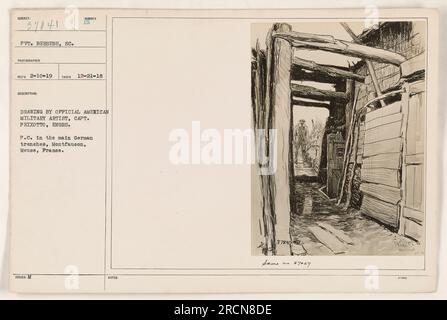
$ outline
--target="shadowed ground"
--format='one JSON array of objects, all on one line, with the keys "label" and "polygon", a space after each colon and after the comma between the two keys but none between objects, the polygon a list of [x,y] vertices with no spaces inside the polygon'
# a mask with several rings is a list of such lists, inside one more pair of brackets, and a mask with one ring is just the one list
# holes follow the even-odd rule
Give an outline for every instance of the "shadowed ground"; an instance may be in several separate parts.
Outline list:
[{"label": "shadowed ground", "polygon": [[319,222],[325,223],[344,233],[352,239],[354,243],[353,245],[346,244],[346,252],[341,254],[350,255],[413,255],[422,254],[422,246],[410,239],[393,232],[377,222],[365,217],[357,210],[352,208],[346,211],[336,206],[335,201],[329,201],[318,189],[322,186],[314,182],[297,182],[295,185],[294,194],[295,202],[292,209],[293,213],[291,217],[291,231],[292,239],[302,252],[297,254],[308,255],[330,255],[334,254],[330,249],[318,240],[308,228],[314,226]]}]

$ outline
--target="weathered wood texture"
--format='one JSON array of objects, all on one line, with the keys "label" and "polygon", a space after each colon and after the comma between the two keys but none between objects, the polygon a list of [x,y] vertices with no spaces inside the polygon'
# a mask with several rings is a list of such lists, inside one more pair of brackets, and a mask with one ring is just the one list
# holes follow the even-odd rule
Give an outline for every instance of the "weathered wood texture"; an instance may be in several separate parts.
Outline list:
[{"label": "weathered wood texture", "polygon": [[[277,167],[274,177],[274,206],[276,221],[275,229],[276,239],[276,255],[291,255],[290,218],[290,176],[292,168],[292,156],[291,143],[293,121],[291,111],[291,102],[290,73],[292,61],[293,51],[290,43],[285,40],[280,38],[275,38],[273,44],[273,54],[272,67],[273,71],[272,78],[272,118],[273,128],[277,130],[277,140],[276,153]],[[291,30],[291,26],[286,24],[280,24],[277,30],[280,32],[286,32]]]},{"label": "weathered wood texture", "polygon": [[[422,220],[424,215],[423,211],[405,206],[400,208],[405,202],[405,198],[409,198],[410,206],[418,205],[423,196],[414,193],[416,189],[419,193],[422,188],[415,185],[425,185],[420,175],[416,166],[422,166],[424,159],[424,142],[425,128],[415,129],[425,123],[425,107],[419,94],[425,92],[425,85],[424,81],[414,82],[424,79],[425,59],[425,25],[408,21],[397,22],[380,24],[378,29],[361,35],[361,40],[363,44],[385,48],[399,53],[410,60],[402,62],[400,66],[383,63],[373,62],[373,66],[382,91],[387,92],[406,87],[402,81],[410,82],[410,90],[400,94],[402,101],[405,95],[409,93],[408,100],[415,105],[409,108],[408,121],[408,132],[398,137],[365,144],[363,151],[363,156],[358,158],[362,160],[360,172],[356,177],[361,180],[360,189],[363,196],[362,212],[369,211],[370,216],[375,216],[384,223],[390,226],[396,223],[390,217],[399,217],[398,213],[406,219],[397,219],[400,231],[402,227],[404,234],[410,233],[413,238],[418,236],[418,227],[413,222]],[[399,121],[403,123],[400,129],[407,128],[407,121],[403,117],[403,104],[400,100],[373,112],[369,112],[365,120],[366,130]],[[376,93],[374,81],[368,72],[368,64],[361,62],[356,65],[355,72],[365,76],[365,83],[355,82],[356,88],[360,93],[355,109],[359,110],[369,101],[374,98]],[[376,169],[387,169],[400,171],[402,181],[399,188],[364,181],[364,171]],[[388,203],[387,209],[381,212],[377,209],[381,203]],[[405,142],[406,148],[412,151],[401,153]],[[377,139],[384,134],[378,133]],[[416,116],[418,108],[421,113]],[[407,180],[413,180],[412,184]]]},{"label": "weathered wood texture", "polygon": [[407,78],[414,74],[423,70],[425,70],[426,64],[425,53],[422,53],[409,59],[401,64],[401,76],[405,78]]},{"label": "weathered wood texture", "polygon": [[406,168],[406,177],[407,175],[405,191],[406,197],[406,202],[405,204],[407,207],[422,211],[424,206],[424,165],[420,164],[421,165],[407,165]]},{"label": "weathered wood texture", "polygon": [[403,216],[406,218],[416,221],[421,224],[423,223],[424,219],[424,213],[425,212],[406,207],[404,207],[403,212]]},{"label": "weathered wood texture", "polygon": [[358,145],[357,150],[356,161],[352,161],[358,164],[362,164],[363,160],[364,146],[365,128],[365,124],[366,123],[362,122],[359,124],[359,128],[357,133]]},{"label": "weathered wood texture", "polygon": [[409,107],[407,139],[407,155],[422,154],[424,153],[425,127],[425,92],[421,92],[411,97],[409,101]]},{"label": "weathered wood texture", "polygon": [[263,215],[263,207],[264,203],[262,195],[262,184],[261,180],[262,178],[259,174],[258,164],[253,164],[251,170],[251,209],[252,213],[251,226],[252,255],[262,255],[265,244],[265,236],[266,236],[264,220]]},{"label": "weathered wood texture", "polygon": [[293,99],[292,102],[294,106],[300,106],[319,107],[326,108],[328,109],[332,107],[329,103],[326,103],[317,101],[313,101],[298,99]]},{"label": "weathered wood texture", "polygon": [[[363,153],[364,158],[372,155],[393,152],[386,148],[392,145],[390,142],[386,143],[386,141],[391,141],[396,138],[400,140],[402,121],[401,106],[400,102],[366,113],[365,120],[364,155]],[[395,152],[400,152],[400,142],[397,143]]]},{"label": "weathered wood texture", "polygon": [[382,169],[384,168],[364,169],[362,167],[362,181],[380,184],[393,187],[400,187],[399,171],[394,169]]},{"label": "weathered wood texture", "polygon": [[[274,220],[274,214],[272,210],[271,198],[269,184],[269,177],[261,174],[261,168],[259,155],[257,153],[256,163],[252,165],[251,187],[252,223],[252,255],[273,254],[275,243]],[[252,89],[253,127],[256,129],[264,129],[266,115],[265,102],[265,71],[266,63],[264,54],[260,49],[259,41],[257,44],[252,63]],[[267,145],[266,136],[259,136],[255,135],[255,141],[257,150],[262,145]]]},{"label": "weathered wood texture", "polygon": [[[382,91],[380,87],[372,61],[369,59],[365,59],[369,74],[373,84],[375,91],[376,98],[377,97],[382,95]],[[361,42],[357,35],[354,33],[346,22],[339,22],[351,37],[354,42],[358,44],[361,44]],[[381,107],[385,106],[384,100],[380,100]]]},{"label": "weathered wood texture", "polygon": [[297,97],[306,98],[325,101],[330,100],[335,101],[346,102],[348,97],[345,92],[340,92],[325,90],[318,89],[310,86],[301,85],[293,83],[291,85],[293,97]]},{"label": "weathered wood texture", "polygon": [[399,101],[386,106],[386,107],[375,110],[371,112],[367,113],[365,121],[367,122],[383,117],[401,112],[401,102]]},{"label": "weathered wood texture", "polygon": [[393,204],[397,205],[401,198],[401,192],[400,188],[383,185],[380,184],[363,182],[360,187],[360,190],[364,193],[383,201]]},{"label": "weathered wood texture", "polygon": [[334,254],[338,254],[345,253],[346,251],[346,246],[334,235],[318,226],[313,226],[315,227],[309,227],[308,229],[315,237],[315,238],[331,250]]},{"label": "weathered wood texture", "polygon": [[415,221],[409,219],[405,219],[404,222],[404,234],[409,237],[415,240],[420,241],[423,239],[424,234],[424,230],[423,225]]},{"label": "weathered wood texture", "polygon": [[[355,94],[355,99],[353,96],[353,85],[352,80],[348,80],[347,83],[346,90],[349,100],[347,104],[345,109],[346,119],[346,127],[347,137],[345,145],[344,155],[343,160],[343,167],[341,185],[337,202],[337,206],[341,203],[346,193],[346,206],[348,206],[350,201],[351,195],[351,181],[349,175],[348,169],[349,165],[349,159],[352,154],[357,152],[357,139],[354,144],[356,116],[352,109],[357,99],[358,95],[359,94]],[[348,182],[346,186],[346,179]],[[353,149],[355,150],[353,153]]]},{"label": "weathered wood texture", "polygon": [[370,129],[366,131],[364,143],[366,144],[381,141],[390,139],[400,137],[401,131],[401,121],[399,120],[394,122],[385,124]]},{"label": "weathered wood texture", "polygon": [[401,156],[400,152],[394,152],[392,153],[388,153],[375,155],[364,159],[362,163],[362,168],[364,169],[383,168],[388,169],[392,169],[396,170],[400,168],[400,160]]},{"label": "weathered wood texture", "polygon": [[364,159],[371,156],[385,153],[389,153],[400,152],[400,147],[401,139],[400,137],[392,139],[380,141],[372,143],[366,144],[364,145],[363,156]]},{"label": "weathered wood texture", "polygon": [[402,120],[402,114],[400,113],[394,113],[396,114],[392,114],[374,119],[367,122],[366,125],[366,130],[372,129],[377,127],[391,123],[397,122]]},{"label": "weathered wood texture", "polygon": [[335,67],[331,66],[327,66],[318,64],[313,61],[302,59],[294,56],[293,60],[293,64],[302,68],[312,71],[316,71],[320,73],[326,74],[331,77],[335,78],[352,79],[361,82],[365,82],[365,77],[352,72]]},{"label": "weathered wood texture", "polygon": [[[349,164],[348,162],[347,170],[347,174],[349,174],[349,178],[347,184],[347,190],[345,208],[349,207],[351,205],[351,201],[353,197],[353,194],[358,193],[356,194],[360,193],[356,191],[359,189],[356,186],[354,189],[354,184],[357,160],[358,156],[359,142],[358,135],[359,137],[359,127],[354,124],[353,125],[353,130],[354,132],[352,136],[353,142],[350,158],[351,156],[353,157],[352,164],[352,169],[353,170],[349,171]],[[356,195],[353,199],[357,199]],[[355,189],[357,190],[352,190]]]},{"label": "weathered wood texture", "polygon": [[402,207],[402,219],[400,220],[403,225],[399,230],[404,234],[422,243],[424,237],[425,209],[425,167],[424,163],[425,149],[425,114],[426,110],[425,99],[425,81],[420,81],[406,86],[409,92],[406,96],[406,101],[407,105],[406,109],[408,122],[406,128],[405,134],[406,138],[403,150],[404,154],[403,172],[404,196]]},{"label": "weathered wood texture", "polygon": [[331,83],[335,84],[341,81],[344,81],[344,79],[339,77],[335,77],[323,72],[317,71],[310,71],[301,67],[297,65],[293,65],[291,71],[291,78],[292,80],[301,81],[310,81],[322,83]]},{"label": "weathered wood texture", "polygon": [[394,52],[378,48],[377,48],[342,40],[338,40],[331,36],[324,36],[312,34],[293,32],[294,31],[284,32],[279,31],[273,34],[275,37],[284,39],[290,42],[294,47],[298,47],[301,49],[315,49],[366,59],[381,62],[390,63],[395,65],[399,65],[406,61],[405,57]]},{"label": "weathered wood texture", "polygon": [[317,225],[333,234],[334,235],[340,240],[346,243],[351,245],[355,243],[354,242],[347,234],[340,230],[335,228],[332,226],[326,223],[322,222],[317,222]]},{"label": "weathered wood texture", "polygon": [[383,201],[365,194],[363,198],[361,209],[362,213],[363,213],[385,224],[394,228],[398,228],[398,217],[399,209],[398,205],[394,205]]},{"label": "weathered wood texture", "polygon": [[374,111],[368,112],[365,117],[365,131],[364,146],[361,176],[362,183],[360,189],[364,194],[363,202],[361,208],[363,213],[376,219],[396,229],[399,224],[399,204],[402,198],[401,185],[401,169],[402,123],[401,102],[397,102]]},{"label": "weathered wood texture", "polygon": [[405,157],[406,163],[407,165],[416,164],[420,164],[424,163],[424,159],[425,157],[424,153],[420,153],[418,154],[408,155]]},{"label": "weathered wood texture", "polygon": [[346,105],[345,110],[345,114],[346,132],[350,132],[352,136],[354,131],[354,128],[351,128],[357,120],[355,116],[354,107],[357,102],[358,98],[358,90],[355,89],[355,81],[353,80],[348,79],[347,81],[346,79],[346,92],[349,99]]},{"label": "weathered wood texture", "polygon": [[327,193],[330,198],[335,198],[339,195],[339,190],[340,182],[342,178],[343,164],[343,160],[345,145],[342,135],[339,133],[335,134],[333,133],[327,135],[327,174],[326,189]]}]

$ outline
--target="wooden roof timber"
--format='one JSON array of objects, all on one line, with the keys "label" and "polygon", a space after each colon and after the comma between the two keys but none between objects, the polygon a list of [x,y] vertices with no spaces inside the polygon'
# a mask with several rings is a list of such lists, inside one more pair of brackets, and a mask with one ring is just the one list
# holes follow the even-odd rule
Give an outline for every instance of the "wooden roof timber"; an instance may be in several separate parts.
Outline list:
[{"label": "wooden roof timber", "polygon": [[[370,59],[365,59],[366,64],[372,81],[375,89],[376,93],[377,96],[381,96],[382,92],[375,72],[374,67]],[[355,43],[362,43],[352,30],[347,23],[343,22],[339,22],[345,30],[351,37]],[[384,101],[380,101],[381,106],[384,107],[385,105]]]},{"label": "wooden roof timber", "polygon": [[331,78],[335,78],[352,79],[361,82],[365,82],[365,77],[343,69],[331,66],[327,66],[318,64],[313,61],[303,59],[295,57],[293,59],[293,64],[307,70],[319,72],[316,75],[316,81],[318,81],[318,74],[327,74]]},{"label": "wooden roof timber", "polygon": [[[324,72],[318,71],[312,71],[297,65],[292,64],[291,69],[291,80],[298,81],[309,81],[323,83],[337,84],[341,83],[345,83],[348,79],[334,76]],[[350,69],[346,69],[342,68],[347,71]]]},{"label": "wooden roof timber", "polygon": [[293,99],[292,100],[292,105],[295,106],[314,107],[320,107],[327,108],[327,109],[331,108],[331,104],[328,102],[311,100]]},{"label": "wooden roof timber", "polygon": [[309,81],[323,83],[330,83],[334,84],[340,82],[340,81],[344,81],[346,80],[342,78],[338,78],[328,75],[327,73],[323,73],[318,71],[309,71],[298,66],[292,66],[291,71],[291,80],[300,81]]},{"label": "wooden roof timber", "polygon": [[292,46],[304,49],[319,50],[330,52],[337,53],[359,58],[372,60],[374,61],[393,64],[399,66],[406,61],[406,58],[399,54],[388,50],[377,48],[342,40],[335,39],[334,37],[303,33],[292,31],[285,32],[274,32],[271,36],[284,39],[290,42]]},{"label": "wooden roof timber", "polygon": [[291,86],[292,96],[295,97],[305,98],[312,99],[320,101],[325,101],[330,100],[328,101],[348,102],[348,95],[344,92],[331,91],[327,90],[323,90],[308,86],[292,83]]}]

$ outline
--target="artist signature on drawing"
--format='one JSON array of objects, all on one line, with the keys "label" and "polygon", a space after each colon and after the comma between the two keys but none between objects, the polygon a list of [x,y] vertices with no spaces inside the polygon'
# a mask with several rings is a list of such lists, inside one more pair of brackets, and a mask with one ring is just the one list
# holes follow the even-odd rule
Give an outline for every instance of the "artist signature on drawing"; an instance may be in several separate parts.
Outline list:
[{"label": "artist signature on drawing", "polygon": [[276,266],[286,266],[299,268],[306,269],[310,267],[312,262],[308,261],[298,260],[278,261],[267,259],[266,259],[262,262],[261,267]]}]

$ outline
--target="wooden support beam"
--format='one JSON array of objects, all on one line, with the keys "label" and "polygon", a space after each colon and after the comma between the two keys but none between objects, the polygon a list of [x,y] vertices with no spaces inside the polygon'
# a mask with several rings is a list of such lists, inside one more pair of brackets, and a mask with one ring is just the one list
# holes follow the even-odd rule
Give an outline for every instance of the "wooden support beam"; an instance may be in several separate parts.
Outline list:
[{"label": "wooden support beam", "polygon": [[328,35],[313,34],[300,32],[289,30],[291,31],[277,31],[272,33],[273,38],[274,37],[280,37],[290,42],[291,40],[296,39],[303,41],[322,43],[333,43],[337,40],[333,37],[334,36]]},{"label": "wooden support beam", "polygon": [[349,71],[344,70],[340,68],[330,66],[326,66],[318,64],[313,61],[303,59],[294,57],[293,62],[294,65],[297,65],[305,69],[313,71],[317,71],[321,73],[325,73],[334,78],[338,78],[351,79],[361,82],[365,82],[365,77],[354,73]]},{"label": "wooden support beam", "polygon": [[340,81],[344,81],[344,79],[339,78],[328,75],[330,74],[320,72],[318,71],[309,71],[302,68],[300,66],[294,65],[291,69],[291,80],[300,81],[309,81],[323,83],[332,83],[332,84],[336,83]]},{"label": "wooden support beam", "polygon": [[[372,82],[376,92],[376,97],[382,96],[382,92],[377,78],[375,72],[371,59],[366,59],[365,61],[367,65],[368,71],[370,74]],[[339,22],[342,26],[351,37],[355,43],[361,43],[359,39],[351,29],[348,24],[344,22]],[[380,99],[380,103],[383,108],[385,104],[382,99],[381,101]]]},{"label": "wooden support beam", "polygon": [[[273,38],[271,50],[272,56],[271,67],[272,71],[271,78],[271,98],[272,126],[276,131],[277,141],[276,150],[272,150],[275,154],[277,163],[277,167],[272,180],[273,186],[273,203],[275,218],[275,237],[276,243],[275,254],[282,256],[291,256],[291,250],[290,219],[291,211],[291,195],[292,191],[291,180],[293,169],[291,142],[293,138],[293,115],[291,111],[291,98],[290,75],[293,54],[293,50],[290,44],[283,39],[277,38]],[[291,26],[287,24],[279,24],[275,26],[277,31],[287,31],[291,30]]]},{"label": "wooden support beam", "polygon": [[406,58],[399,54],[388,50],[377,48],[342,40],[336,39],[330,36],[292,32],[282,32],[278,31],[273,33],[273,37],[284,39],[290,42],[292,46],[304,49],[319,50],[342,54],[355,57],[386,63],[390,63],[395,65],[399,65],[406,61]]},{"label": "wooden support beam", "polygon": [[400,149],[403,155],[401,164],[402,168],[401,173],[401,183],[400,188],[402,192],[402,198],[399,204],[400,213],[398,225],[398,234],[405,234],[405,219],[403,215],[407,201],[407,190],[406,192],[407,184],[407,165],[406,163],[407,159],[406,157],[408,149],[407,133],[408,125],[408,119],[410,103],[410,87],[407,82],[404,86],[405,91],[402,95],[401,99],[402,109],[402,113],[403,117],[402,122],[401,136],[402,136]]},{"label": "wooden support beam", "polygon": [[293,83],[291,85],[292,93],[293,97],[297,97],[306,98],[312,99],[320,101],[322,100],[327,101],[327,100],[334,101],[347,102],[348,98],[346,92],[341,92],[325,90],[318,89],[310,86],[301,85]]},{"label": "wooden support beam", "polygon": [[[256,164],[252,164],[252,191],[251,195],[253,212],[254,216],[252,220],[252,245],[252,255],[261,255],[267,253],[272,248],[274,240],[274,222],[272,214],[270,210],[266,194],[266,179],[261,173],[260,163],[261,161],[257,153],[256,160]],[[256,50],[254,53],[255,60],[254,71],[254,76],[252,76],[253,97],[252,101],[253,105],[253,125],[254,129],[263,129],[262,125],[262,121],[265,111],[263,107],[263,91],[265,87],[263,82],[262,71],[264,63],[260,48],[259,40],[256,41]],[[255,134],[255,147],[258,149],[262,143],[265,143],[264,138],[261,143],[261,137]]]},{"label": "wooden support beam", "polygon": [[331,108],[331,105],[328,103],[321,102],[317,101],[304,100],[300,99],[293,99],[292,101],[292,105],[295,106],[314,107],[318,107],[327,108],[327,109]]},{"label": "wooden support beam", "polygon": [[[265,255],[276,255],[275,221],[275,215],[273,199],[274,195],[273,194],[272,180],[270,175],[263,174],[261,178],[262,184],[263,201],[264,209],[265,238],[266,246],[266,250]],[[272,101],[272,87],[270,84],[273,72],[272,71],[273,49],[274,39],[272,36],[274,26],[269,31],[266,38],[266,49],[265,53],[266,57],[265,70],[265,82],[263,83],[264,95],[263,116],[260,120],[259,125],[261,129],[265,129],[268,134],[268,129],[271,129],[271,124],[270,120],[273,114]],[[274,151],[271,150],[269,141],[272,137],[267,134],[264,141],[267,147],[267,153],[270,157]]]},{"label": "wooden support beam", "polygon": [[[354,140],[354,129],[356,121],[355,120],[355,108],[357,101],[359,91],[356,91],[354,100],[347,104],[346,109],[350,109],[351,115],[350,113],[349,129],[349,133],[346,140],[344,153],[343,164],[342,178],[340,187],[340,191],[337,202],[337,206],[341,203],[345,190],[345,184],[348,173],[349,160],[351,156],[352,149]],[[353,166],[351,176],[355,175],[355,161]],[[352,191],[348,188],[347,193],[349,193]],[[347,202],[348,206],[349,205],[350,198]],[[351,196],[347,196],[347,198]]]}]

